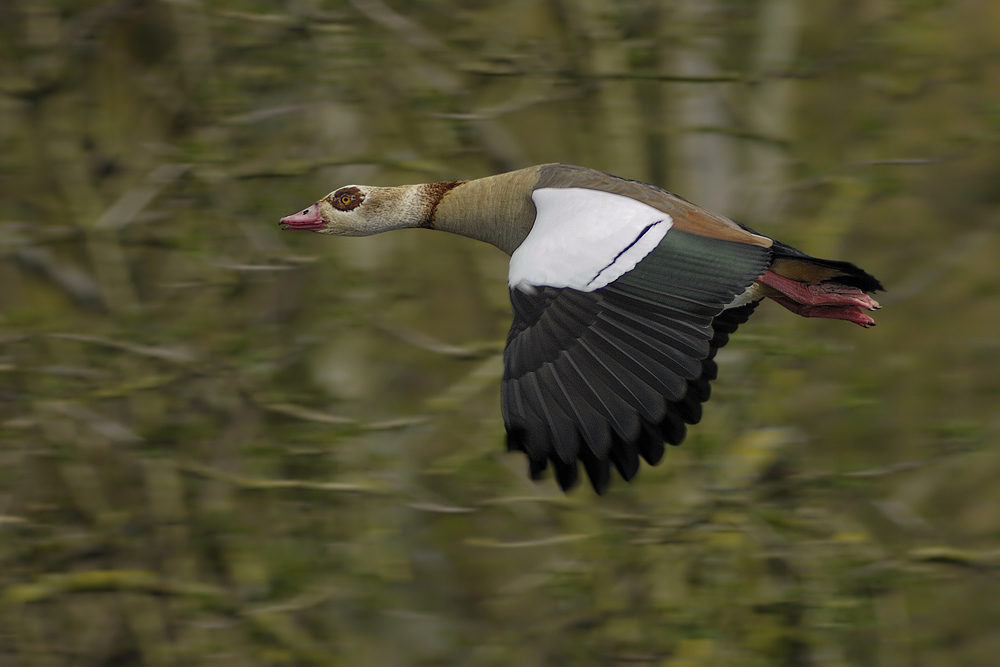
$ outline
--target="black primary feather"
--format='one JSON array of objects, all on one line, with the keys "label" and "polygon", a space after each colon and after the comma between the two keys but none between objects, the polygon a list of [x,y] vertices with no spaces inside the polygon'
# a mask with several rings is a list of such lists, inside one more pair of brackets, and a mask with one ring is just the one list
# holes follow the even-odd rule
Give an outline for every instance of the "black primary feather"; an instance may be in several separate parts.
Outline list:
[{"label": "black primary feather", "polygon": [[728,341],[728,335],[749,317],[756,304],[723,310],[764,272],[770,260],[769,248],[703,237],[672,229],[660,244],[632,270],[602,289],[586,292],[565,288],[537,287],[530,291],[510,290],[515,318],[506,344],[502,401],[509,448],[527,453],[531,473],[535,478],[551,463],[561,488],[568,489],[578,480],[578,462],[582,463],[595,490],[603,494],[609,482],[611,464],[627,481],[637,474],[640,456],[654,466],[664,455],[664,443],[679,444],[685,436],[686,425],[700,421],[702,404],[710,394],[709,382],[716,377],[715,352]]}]

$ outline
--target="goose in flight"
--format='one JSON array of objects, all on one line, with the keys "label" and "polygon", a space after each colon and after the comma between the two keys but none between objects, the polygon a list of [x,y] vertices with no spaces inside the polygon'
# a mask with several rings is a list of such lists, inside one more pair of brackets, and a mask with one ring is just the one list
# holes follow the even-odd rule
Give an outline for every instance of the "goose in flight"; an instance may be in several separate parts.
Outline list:
[{"label": "goose in flight", "polygon": [[802,316],[845,320],[867,328],[875,323],[865,311],[880,307],[867,293],[883,289],[876,278],[849,262],[816,258],[657,187],[577,166],[546,164],[481,179],[389,187],[351,185],[339,188],[311,206],[280,221],[282,228],[348,236],[364,236],[402,228],[426,228],[456,233],[493,244],[510,255],[508,282],[514,317],[505,348],[501,398],[508,448],[526,453],[532,478],[538,478],[551,463],[559,486],[566,491],[577,482],[580,462],[598,494],[607,490],[612,465],[626,481],[636,476],[641,458],[654,466],[664,455],[664,443],[681,444],[688,424],[697,424],[717,373],[715,354],[765,297]]}]

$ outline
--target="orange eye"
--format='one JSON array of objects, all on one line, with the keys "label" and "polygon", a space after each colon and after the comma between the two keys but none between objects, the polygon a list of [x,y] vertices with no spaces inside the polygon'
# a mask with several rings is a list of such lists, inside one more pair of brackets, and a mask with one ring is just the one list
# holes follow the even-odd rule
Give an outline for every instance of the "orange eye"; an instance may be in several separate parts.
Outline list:
[{"label": "orange eye", "polygon": [[352,211],[362,204],[365,198],[363,193],[356,187],[346,187],[338,190],[331,194],[326,201],[337,210],[344,211]]}]

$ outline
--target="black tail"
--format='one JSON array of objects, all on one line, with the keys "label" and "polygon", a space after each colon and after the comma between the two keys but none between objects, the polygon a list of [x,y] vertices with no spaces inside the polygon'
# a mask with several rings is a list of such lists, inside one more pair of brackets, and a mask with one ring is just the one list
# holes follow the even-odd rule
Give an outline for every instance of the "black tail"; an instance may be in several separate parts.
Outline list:
[{"label": "black tail", "polygon": [[774,260],[782,259],[791,260],[831,270],[830,276],[823,280],[838,283],[857,288],[865,292],[884,291],[884,287],[878,279],[850,262],[834,260],[829,260],[813,257],[791,246],[775,240],[772,249],[772,256]]}]

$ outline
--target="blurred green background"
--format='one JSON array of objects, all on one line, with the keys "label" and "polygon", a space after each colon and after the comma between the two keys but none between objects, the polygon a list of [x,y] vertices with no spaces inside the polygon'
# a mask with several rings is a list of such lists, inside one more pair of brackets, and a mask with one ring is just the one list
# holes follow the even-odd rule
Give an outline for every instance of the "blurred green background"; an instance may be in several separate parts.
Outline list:
[{"label": "blurred green background", "polygon": [[[530,666],[996,665],[1000,637],[1000,12],[995,0],[549,0],[7,0],[0,5],[0,665],[519,665]],[[530,482],[522,455],[504,453],[498,382],[509,313],[504,254],[467,239],[415,229],[361,240],[279,232],[276,222],[344,183],[384,185],[473,178],[553,160],[581,164],[660,185],[817,255],[854,261],[886,283],[877,329],[800,318],[766,303],[724,351],[705,418],[663,462],[598,499],[585,484],[564,497],[551,479]]]}]

